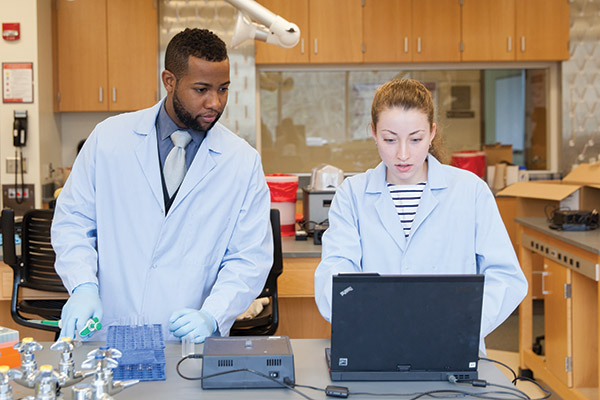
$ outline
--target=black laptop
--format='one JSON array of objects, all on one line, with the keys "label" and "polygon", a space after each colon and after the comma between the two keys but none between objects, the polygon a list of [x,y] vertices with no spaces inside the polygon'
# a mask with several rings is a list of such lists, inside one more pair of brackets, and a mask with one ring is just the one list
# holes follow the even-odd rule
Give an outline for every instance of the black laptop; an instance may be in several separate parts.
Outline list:
[{"label": "black laptop", "polygon": [[399,380],[404,381],[427,381],[448,380],[451,374],[458,379],[477,379],[477,367],[484,281],[484,275],[389,275],[367,274],[341,274],[333,277],[331,349],[326,350],[332,381],[358,380],[375,381]]}]

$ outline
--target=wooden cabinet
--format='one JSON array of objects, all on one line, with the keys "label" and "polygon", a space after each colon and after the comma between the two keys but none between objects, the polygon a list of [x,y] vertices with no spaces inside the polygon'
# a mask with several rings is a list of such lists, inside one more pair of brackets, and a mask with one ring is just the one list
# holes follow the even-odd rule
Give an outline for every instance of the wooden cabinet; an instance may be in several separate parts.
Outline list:
[{"label": "wooden cabinet", "polygon": [[461,10],[459,1],[455,0],[414,0],[412,6],[412,22],[413,42],[416,48],[413,54],[413,62],[451,62],[460,61]]},{"label": "wooden cabinet", "polygon": [[301,34],[300,41],[295,47],[288,49],[258,41],[256,41],[256,64],[261,64],[270,63],[274,64],[283,63],[309,63],[309,53],[307,49],[308,39],[308,0],[258,0],[259,3],[276,14],[289,21],[294,23],[299,27]]},{"label": "wooden cabinet", "polygon": [[501,61],[524,60],[531,61],[550,60],[565,60],[569,58],[569,6],[566,0],[463,0],[462,13],[462,30],[463,44],[462,61]]},{"label": "wooden cabinet", "polygon": [[569,2],[565,0],[522,0],[516,2],[516,59],[525,61],[538,60],[567,60],[569,56]]},{"label": "wooden cabinet", "polygon": [[355,63],[362,62],[362,32],[363,28],[362,17],[362,7],[361,0],[309,0],[309,15],[310,59],[311,63]]},{"label": "wooden cabinet", "polygon": [[568,363],[567,358],[572,359],[571,310],[571,299],[565,295],[567,285],[571,285],[571,270],[567,269],[560,265],[550,260],[545,260],[543,276],[544,314],[544,321],[547,321],[544,327],[545,335],[545,347],[546,366],[562,383],[568,386],[572,386],[572,374],[570,370],[565,367]]},{"label": "wooden cabinet", "polygon": [[515,0],[463,0],[462,13],[462,38],[463,44],[462,61],[509,61],[515,59]]},{"label": "wooden cabinet", "polygon": [[301,31],[301,39],[298,45],[291,49],[280,49],[275,46],[257,43],[256,50],[256,64],[296,63],[357,63],[362,62],[362,9],[361,0],[260,0],[260,3],[275,13],[298,25]]},{"label": "wooden cabinet", "polygon": [[367,0],[363,12],[363,37],[365,45],[364,62],[411,62],[414,49],[412,39],[412,0]]},{"label": "wooden cabinet", "polygon": [[460,3],[456,0],[366,0],[363,12],[363,36],[365,45],[364,62],[447,62],[460,61]]},{"label": "wooden cabinet", "polygon": [[569,4],[564,0],[362,0],[326,0],[259,0],[262,4],[274,12],[299,25],[302,32],[300,44],[291,50],[261,43],[257,44],[256,64],[299,63],[312,63],[461,62],[512,61],[516,60],[539,61],[566,60],[569,56]]},{"label": "wooden cabinet", "polygon": [[157,11],[154,0],[56,0],[54,21],[55,39],[55,64],[57,71],[55,75],[56,111],[124,111],[141,109],[152,105],[157,101],[158,79],[158,28]]}]

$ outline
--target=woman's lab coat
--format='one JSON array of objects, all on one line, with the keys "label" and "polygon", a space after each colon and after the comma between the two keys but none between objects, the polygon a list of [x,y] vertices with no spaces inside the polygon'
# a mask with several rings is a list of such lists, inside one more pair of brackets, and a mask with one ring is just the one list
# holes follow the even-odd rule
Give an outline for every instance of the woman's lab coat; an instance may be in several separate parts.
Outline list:
[{"label": "woman's lab coat", "polygon": [[236,316],[243,313],[260,292],[272,265],[273,251],[269,218],[270,198],[258,153],[244,141],[218,123],[208,132],[188,170],[174,201],[166,216],[158,152],[155,123],[161,102],[151,108],[110,118],[99,124],[88,138],[58,199],[52,229],[52,243],[57,254],[56,269],[70,293],[79,283],[98,282],[104,311],[103,324],[161,323],[167,335],[168,319],[173,311],[185,307],[207,310],[216,319],[220,334],[227,335]]},{"label": "woman's lab coat", "polygon": [[382,162],[374,169],[346,179],[336,191],[329,213],[329,227],[323,237],[322,260],[315,273],[315,298],[321,314],[329,321],[331,315],[332,275],[343,272],[377,272],[383,274],[485,274],[485,280],[481,332],[482,339],[503,322],[521,302],[527,292],[527,282],[523,274],[492,194],[485,182],[470,172],[444,165],[429,154],[428,159],[428,178],[409,237],[405,239],[403,228],[386,184],[386,167]]}]

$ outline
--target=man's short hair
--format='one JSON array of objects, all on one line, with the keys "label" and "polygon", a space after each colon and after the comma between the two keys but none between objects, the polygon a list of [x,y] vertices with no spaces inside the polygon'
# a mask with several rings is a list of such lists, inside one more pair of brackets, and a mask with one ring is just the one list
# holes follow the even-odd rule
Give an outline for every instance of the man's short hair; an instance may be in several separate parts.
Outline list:
[{"label": "man's short hair", "polygon": [[228,58],[226,45],[219,37],[209,30],[195,28],[193,29],[187,28],[172,38],[167,47],[165,55],[165,69],[173,73],[178,79],[187,73],[189,56],[193,56],[207,61],[216,62],[221,62]]}]

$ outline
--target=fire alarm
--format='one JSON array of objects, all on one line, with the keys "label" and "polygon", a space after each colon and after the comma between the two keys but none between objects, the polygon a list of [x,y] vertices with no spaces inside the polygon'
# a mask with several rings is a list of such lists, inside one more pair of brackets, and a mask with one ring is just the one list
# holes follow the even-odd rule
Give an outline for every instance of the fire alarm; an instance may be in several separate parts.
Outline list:
[{"label": "fire alarm", "polygon": [[20,39],[20,23],[2,23],[2,35],[5,41],[14,41]]}]

